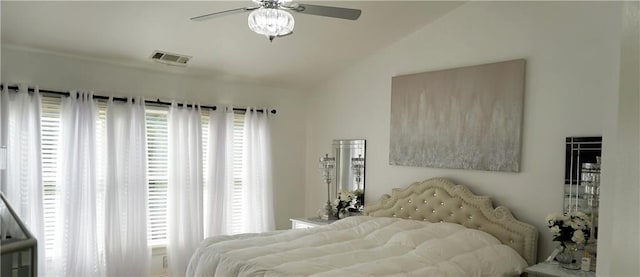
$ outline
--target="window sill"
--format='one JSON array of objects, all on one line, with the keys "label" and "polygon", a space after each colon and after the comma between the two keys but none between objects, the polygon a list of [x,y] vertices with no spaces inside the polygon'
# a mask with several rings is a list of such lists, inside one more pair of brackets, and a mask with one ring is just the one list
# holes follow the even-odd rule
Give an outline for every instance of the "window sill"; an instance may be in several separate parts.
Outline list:
[{"label": "window sill", "polygon": [[166,245],[162,244],[158,244],[156,245],[150,245],[152,256],[159,256],[166,255],[167,253],[166,249]]}]

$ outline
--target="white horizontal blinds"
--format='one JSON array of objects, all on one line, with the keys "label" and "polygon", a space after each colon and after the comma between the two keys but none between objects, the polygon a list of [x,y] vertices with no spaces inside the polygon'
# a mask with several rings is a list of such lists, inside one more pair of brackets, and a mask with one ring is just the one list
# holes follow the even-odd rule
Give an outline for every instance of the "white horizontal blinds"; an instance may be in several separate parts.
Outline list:
[{"label": "white horizontal blinds", "polygon": [[[210,134],[209,125],[209,109],[201,109],[201,123],[202,129],[201,127],[202,145],[202,162],[203,168],[202,172],[203,178],[203,195],[207,196],[207,187],[209,167],[208,155],[209,139],[209,132]],[[207,207],[209,199],[206,197],[204,197],[203,202],[203,207]]]},{"label": "white horizontal blinds", "polygon": [[242,233],[244,228],[243,217],[244,219],[243,206],[243,184],[242,180],[243,172],[243,154],[244,132],[244,113],[234,112],[233,125],[233,187],[231,195],[232,199],[231,208],[232,209],[230,221],[231,226],[230,230],[232,234]]},{"label": "white horizontal blinds", "polygon": [[[96,120],[96,159],[97,157],[96,166],[96,211],[97,215],[96,216],[97,238],[104,238],[105,204],[106,174],[106,122],[107,102],[104,100],[93,100],[96,102],[96,106],[98,113]],[[98,252],[100,256],[100,259],[103,259],[104,251],[104,239],[98,239]]]},{"label": "white horizontal blinds", "polygon": [[60,133],[61,99],[58,97],[52,97],[43,95],[41,98],[41,135],[43,186],[44,191],[43,195],[44,223],[44,232],[45,236],[44,245],[46,251],[47,257],[51,257],[55,248],[56,212],[57,201],[58,165],[58,160],[60,145]]},{"label": "white horizontal blinds", "polygon": [[165,244],[167,236],[167,203],[168,181],[168,109],[163,107],[147,106],[146,111],[147,158],[148,196],[148,225],[147,229],[149,244],[152,245]]}]

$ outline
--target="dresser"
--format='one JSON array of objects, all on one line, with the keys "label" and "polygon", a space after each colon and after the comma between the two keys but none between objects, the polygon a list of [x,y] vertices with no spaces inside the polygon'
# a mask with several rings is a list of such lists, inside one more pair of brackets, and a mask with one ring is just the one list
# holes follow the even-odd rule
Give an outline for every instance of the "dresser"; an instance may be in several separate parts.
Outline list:
[{"label": "dresser", "polygon": [[316,227],[329,224],[334,222],[338,220],[326,220],[318,218],[290,218],[291,224],[291,229],[313,228]]},{"label": "dresser", "polygon": [[571,270],[560,267],[558,264],[546,263],[539,263],[535,265],[525,269],[525,273],[527,273],[529,277],[596,277],[595,272],[589,272],[578,270]]}]

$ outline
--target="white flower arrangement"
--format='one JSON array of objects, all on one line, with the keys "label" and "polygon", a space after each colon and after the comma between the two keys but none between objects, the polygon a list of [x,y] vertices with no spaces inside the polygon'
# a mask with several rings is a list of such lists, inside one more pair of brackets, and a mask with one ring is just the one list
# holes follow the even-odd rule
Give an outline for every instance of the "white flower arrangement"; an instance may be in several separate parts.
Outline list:
[{"label": "white flower arrangement", "polygon": [[355,191],[349,191],[343,190],[338,193],[338,197],[334,202],[334,206],[338,216],[340,219],[340,213],[349,215],[349,212],[358,211],[361,207],[362,202],[363,194],[357,190]]},{"label": "white flower arrangement", "polygon": [[546,218],[550,232],[554,235],[554,241],[560,241],[562,245],[570,241],[577,243],[584,243],[588,237],[591,225],[590,217],[582,212],[572,212],[564,215],[550,214]]}]

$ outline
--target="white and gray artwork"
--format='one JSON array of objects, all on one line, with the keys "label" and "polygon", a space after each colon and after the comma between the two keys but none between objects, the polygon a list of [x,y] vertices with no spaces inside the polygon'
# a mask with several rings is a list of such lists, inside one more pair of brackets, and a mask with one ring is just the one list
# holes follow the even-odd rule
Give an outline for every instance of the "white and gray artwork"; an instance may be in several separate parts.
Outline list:
[{"label": "white and gray artwork", "polygon": [[525,59],[509,61],[393,77],[392,82],[389,163],[394,165],[515,172],[519,172],[522,115],[524,93]]}]

